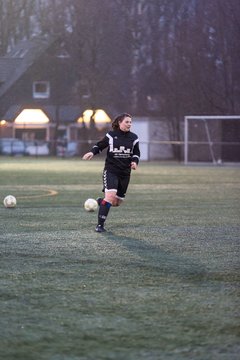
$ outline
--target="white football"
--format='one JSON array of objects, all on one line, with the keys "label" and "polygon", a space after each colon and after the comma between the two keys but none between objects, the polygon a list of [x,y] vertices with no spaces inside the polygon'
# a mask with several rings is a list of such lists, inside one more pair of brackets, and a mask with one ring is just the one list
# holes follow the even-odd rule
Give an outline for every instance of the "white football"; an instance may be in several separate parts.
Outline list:
[{"label": "white football", "polygon": [[12,208],[16,207],[17,202],[16,198],[12,195],[9,195],[5,197],[3,201],[4,206],[7,208]]},{"label": "white football", "polygon": [[97,210],[98,206],[98,204],[96,200],[91,198],[90,198],[86,200],[84,204],[84,206],[85,210],[89,212],[93,212]]}]

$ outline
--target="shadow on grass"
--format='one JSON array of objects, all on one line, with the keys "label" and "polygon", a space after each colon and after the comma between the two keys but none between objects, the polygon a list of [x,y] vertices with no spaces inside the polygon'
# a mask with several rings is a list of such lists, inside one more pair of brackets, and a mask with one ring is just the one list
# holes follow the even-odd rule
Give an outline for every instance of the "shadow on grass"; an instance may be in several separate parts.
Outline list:
[{"label": "shadow on grass", "polygon": [[119,244],[136,257],[136,255],[138,259],[131,260],[132,267],[148,271],[157,271],[162,276],[173,276],[186,281],[197,282],[205,281],[207,276],[207,271],[203,265],[181,254],[177,255],[169,251],[164,250],[160,247],[149,243],[146,241],[140,240],[133,237],[119,236],[111,232],[104,234],[110,240]]}]

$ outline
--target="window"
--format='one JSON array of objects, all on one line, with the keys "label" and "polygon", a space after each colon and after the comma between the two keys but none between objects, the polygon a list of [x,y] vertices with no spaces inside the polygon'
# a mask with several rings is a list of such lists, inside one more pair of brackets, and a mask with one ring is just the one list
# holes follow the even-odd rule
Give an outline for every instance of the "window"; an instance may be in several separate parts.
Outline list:
[{"label": "window", "polygon": [[50,86],[49,82],[45,81],[38,81],[33,83],[33,98],[38,99],[44,99],[49,98],[50,94]]}]

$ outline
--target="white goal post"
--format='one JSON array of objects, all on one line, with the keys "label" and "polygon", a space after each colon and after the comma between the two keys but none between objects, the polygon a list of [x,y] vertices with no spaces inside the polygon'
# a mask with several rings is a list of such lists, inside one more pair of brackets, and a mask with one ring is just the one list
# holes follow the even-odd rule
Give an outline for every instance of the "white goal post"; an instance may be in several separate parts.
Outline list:
[{"label": "white goal post", "polygon": [[184,116],[184,163],[186,164],[198,162],[203,162],[217,164],[221,164],[227,162],[240,162],[240,115],[216,116],[189,116]]}]

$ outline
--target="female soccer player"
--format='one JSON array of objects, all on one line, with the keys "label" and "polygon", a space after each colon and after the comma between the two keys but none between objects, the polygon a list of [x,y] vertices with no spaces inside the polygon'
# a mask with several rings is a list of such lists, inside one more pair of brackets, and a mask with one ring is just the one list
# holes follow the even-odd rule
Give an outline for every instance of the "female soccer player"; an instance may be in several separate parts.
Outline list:
[{"label": "female soccer player", "polygon": [[104,224],[108,215],[111,206],[119,206],[124,199],[128,186],[130,180],[131,170],[136,170],[140,159],[139,140],[137,135],[130,131],[132,123],[132,116],[126,113],[124,113],[117,116],[112,123],[112,130],[107,133],[104,138],[95,144],[92,149],[83,156],[83,160],[91,160],[93,156],[99,153],[104,149],[107,148],[107,152],[103,174],[103,186],[104,198],[98,198],[97,200],[99,205],[98,218],[98,224],[95,230],[100,233],[105,232]]}]

